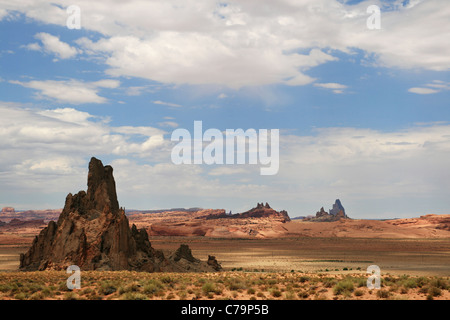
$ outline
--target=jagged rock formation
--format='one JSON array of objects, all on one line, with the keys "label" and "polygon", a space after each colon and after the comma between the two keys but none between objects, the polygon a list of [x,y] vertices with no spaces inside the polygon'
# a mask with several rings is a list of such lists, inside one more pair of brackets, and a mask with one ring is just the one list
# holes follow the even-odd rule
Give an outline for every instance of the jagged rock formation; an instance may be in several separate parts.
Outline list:
[{"label": "jagged rock formation", "polygon": [[252,217],[253,218],[266,217],[273,218],[279,220],[283,222],[289,222],[290,218],[287,212],[288,211],[283,210],[279,211],[279,212],[271,208],[269,204],[266,201],[266,204],[261,203],[257,203],[257,206],[248,211],[235,215],[234,215],[230,217],[243,218],[248,218]]},{"label": "jagged rock formation", "polygon": [[336,216],[337,215],[342,211],[342,213],[344,216],[345,218],[345,210],[341,203],[342,202],[338,199],[336,199],[335,203],[333,205],[332,209],[329,210],[329,214]]},{"label": "jagged rock formation", "polygon": [[272,218],[275,220],[283,222],[287,222],[291,221],[287,211],[283,210],[279,211],[279,212],[271,208],[267,201],[266,204],[261,203],[257,203],[257,206],[247,211],[242,213],[232,214],[226,214],[225,212],[221,214],[213,214],[206,217],[207,220],[212,219],[219,219],[224,218],[233,219],[256,218]]},{"label": "jagged rock formation", "polygon": [[336,199],[335,203],[333,204],[333,208],[329,210],[329,213],[326,212],[323,207],[316,213],[315,217],[310,218],[309,216],[303,220],[307,221],[326,222],[332,221],[336,221],[342,219],[346,219],[348,218],[342,205],[339,199]]},{"label": "jagged rock formation", "polygon": [[205,262],[187,260],[188,263],[177,264],[181,258],[185,258],[184,252],[191,250],[186,246],[182,246],[179,250],[182,254],[178,260],[166,258],[162,251],[155,250],[150,243],[145,229],[138,230],[134,224],[130,229],[128,220],[123,209],[119,207],[112,167],[103,165],[99,159],[92,158],[89,164],[88,187],[87,192],[81,191],[76,195],[69,194],[66,198],[64,209],[60,215],[57,222],[50,221],[48,225],[34,240],[29,250],[20,256],[20,270],[64,269],[71,265],[77,265],[83,270],[118,270],[159,271],[185,271],[189,270],[216,271]]},{"label": "jagged rock formation", "polygon": [[283,210],[279,211],[279,212],[271,208],[267,201],[266,204],[261,203],[257,203],[257,206],[247,211],[242,213],[232,214],[228,214],[224,212],[219,214],[215,213],[201,218],[206,220],[217,219],[234,219],[257,218],[272,218],[275,220],[283,222],[287,222],[291,221],[287,211]]},{"label": "jagged rock formation", "polygon": [[212,267],[215,271],[219,271],[223,268],[221,266],[216,259],[215,256],[208,255],[208,257],[207,264]]}]

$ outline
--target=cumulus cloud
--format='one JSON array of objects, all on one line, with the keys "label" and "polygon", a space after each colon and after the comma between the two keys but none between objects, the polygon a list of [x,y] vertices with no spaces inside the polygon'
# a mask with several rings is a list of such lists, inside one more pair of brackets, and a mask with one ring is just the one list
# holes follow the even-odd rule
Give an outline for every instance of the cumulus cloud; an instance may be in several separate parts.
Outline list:
[{"label": "cumulus cloud", "polygon": [[27,49],[31,50],[42,51],[56,55],[59,59],[67,59],[75,57],[78,53],[82,52],[80,50],[67,44],[68,43],[63,42],[57,37],[47,33],[42,32],[35,35],[35,38],[41,41],[42,45],[41,47],[38,43],[31,43],[25,46]]},{"label": "cumulus cloud", "polygon": [[450,83],[439,80],[435,80],[428,84],[427,84],[423,87],[415,87],[408,89],[409,92],[419,94],[431,94],[438,93],[443,91],[450,90]]},{"label": "cumulus cloud", "polygon": [[167,102],[162,101],[158,100],[153,101],[151,102],[155,104],[162,105],[172,107],[179,108],[183,106],[178,104]]},{"label": "cumulus cloud", "polygon": [[173,121],[163,121],[165,122],[161,122],[157,123],[162,127],[164,127],[177,128],[179,126],[178,123],[177,123]]},{"label": "cumulus cloud", "polygon": [[[170,159],[172,143],[167,132],[157,128],[142,126],[111,126],[107,120],[72,108],[37,110],[28,109],[12,104],[1,103],[0,108],[4,125],[0,127],[0,173],[2,177],[2,195],[14,195],[39,191],[42,195],[62,192],[73,192],[85,187],[86,164],[91,156],[98,156],[114,166],[121,202],[142,208],[177,206],[198,206],[228,208],[234,211],[247,208],[255,201],[269,201],[273,206],[288,210],[292,216],[315,213],[318,203],[324,205],[338,197],[342,198],[354,217],[386,212],[389,217],[394,211],[391,207],[397,199],[417,203],[417,212],[395,210],[397,215],[422,214],[431,200],[445,205],[450,185],[450,177],[447,169],[450,158],[450,125],[443,123],[420,124],[410,128],[388,132],[359,128],[322,128],[307,136],[280,135],[280,162],[278,174],[269,178],[259,175],[259,167],[247,165],[241,166],[173,165]],[[373,207],[367,208],[368,194],[371,201],[380,201]],[[437,210],[447,210],[437,206]]]},{"label": "cumulus cloud", "polygon": [[73,79],[69,80],[35,80],[27,82],[23,82],[14,80],[11,80],[10,83],[20,85],[24,87],[34,89],[38,91],[36,97],[40,99],[51,99],[63,103],[77,104],[92,103],[106,103],[108,100],[104,97],[98,95],[99,88],[105,88],[109,89],[116,88],[120,85],[120,82],[116,80],[106,79],[93,82],[85,82]]},{"label": "cumulus cloud", "polygon": [[440,91],[430,88],[415,87],[408,89],[409,92],[419,94],[431,94],[439,92]]},{"label": "cumulus cloud", "polygon": [[159,129],[150,127],[113,127],[108,125],[108,121],[88,113],[69,108],[65,108],[42,110],[32,110],[1,103],[0,108],[3,115],[2,122],[9,125],[0,128],[1,144],[2,151],[6,153],[10,151],[15,152],[14,150],[23,152],[22,156],[48,155],[48,157],[55,155],[79,158],[84,155],[101,154],[107,154],[136,155],[142,157],[147,157],[150,151],[163,145],[163,136],[165,132]]},{"label": "cumulus cloud", "polygon": [[342,84],[336,83],[315,83],[314,86],[329,89],[331,89],[334,93],[339,94],[343,93],[347,86]]},{"label": "cumulus cloud", "polygon": [[[450,10],[446,0],[436,0],[409,2],[398,1],[388,4],[384,2],[368,0],[352,5],[337,0],[271,1],[267,0],[253,1],[200,2],[193,0],[184,1],[182,5],[175,5],[170,1],[120,1],[92,3],[86,0],[81,0],[77,3],[82,9],[82,28],[100,33],[98,40],[83,38],[77,40],[78,49],[89,55],[97,56],[109,67],[107,71],[109,75],[139,77],[165,83],[212,84],[224,85],[232,88],[279,83],[296,86],[312,83],[316,80],[307,73],[309,69],[337,59],[332,52],[337,50],[351,54],[355,48],[362,50],[374,58],[374,64],[390,67],[444,71],[450,68],[450,43],[442,40],[450,37],[450,31],[447,22]],[[67,15],[64,9],[71,1],[62,1],[62,7],[55,6],[49,1],[4,1],[4,10],[23,12],[27,17],[46,23],[65,26]],[[48,34],[39,34],[45,48],[63,58],[76,55],[75,49]],[[381,7],[381,30],[368,30],[366,23],[368,17],[367,6],[376,4]]]}]

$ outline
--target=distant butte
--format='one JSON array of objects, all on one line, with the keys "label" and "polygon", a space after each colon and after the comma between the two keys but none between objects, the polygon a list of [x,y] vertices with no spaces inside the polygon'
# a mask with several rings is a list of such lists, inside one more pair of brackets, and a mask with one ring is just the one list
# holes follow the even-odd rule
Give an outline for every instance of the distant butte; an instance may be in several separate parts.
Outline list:
[{"label": "distant butte", "polygon": [[271,208],[267,201],[265,204],[261,203],[257,203],[257,206],[247,211],[242,213],[232,214],[227,214],[224,212],[218,215],[216,214],[212,214],[206,217],[206,219],[218,219],[222,218],[227,219],[235,219],[258,218],[270,218],[283,223],[291,221],[287,211],[283,210],[279,211],[279,212]]},{"label": "distant butte", "polygon": [[329,213],[326,212],[323,207],[318,211],[314,217],[308,217],[302,220],[306,221],[319,222],[324,222],[337,221],[341,219],[349,219],[345,212],[345,210],[340,200],[336,199],[335,203],[333,204],[332,209],[329,210]]}]

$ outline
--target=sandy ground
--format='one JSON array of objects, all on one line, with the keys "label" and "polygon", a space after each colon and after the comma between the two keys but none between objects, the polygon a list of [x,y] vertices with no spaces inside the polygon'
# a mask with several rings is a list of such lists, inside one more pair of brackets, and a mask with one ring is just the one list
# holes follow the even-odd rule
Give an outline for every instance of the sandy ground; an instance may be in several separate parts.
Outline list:
[{"label": "sandy ground", "polygon": [[[388,272],[392,274],[402,274],[432,276],[450,276],[450,239],[378,239],[356,238],[297,238],[275,239],[214,239],[202,237],[154,237],[150,239],[153,247],[165,250],[176,250],[181,242],[188,244],[192,250],[194,256],[202,260],[207,260],[208,255],[215,255],[217,259],[225,270],[229,270],[241,268],[250,271],[257,270],[290,272],[291,270],[307,272],[326,272],[330,274],[339,273],[350,273],[358,269],[366,270],[369,265],[378,265],[383,272]],[[19,263],[19,255],[28,249],[28,245],[8,245],[2,244],[0,248],[0,271],[17,270]]]}]

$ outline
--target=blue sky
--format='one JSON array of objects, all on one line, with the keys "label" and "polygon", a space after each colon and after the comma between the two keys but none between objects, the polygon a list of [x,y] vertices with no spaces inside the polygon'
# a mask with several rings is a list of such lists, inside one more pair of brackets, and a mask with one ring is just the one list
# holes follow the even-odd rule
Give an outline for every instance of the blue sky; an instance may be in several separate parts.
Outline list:
[{"label": "blue sky", "polygon": [[[450,206],[448,165],[450,158],[450,47],[449,6],[446,0],[384,1],[338,1],[334,0],[272,1],[147,1],[102,1],[94,5],[87,1],[23,1],[0,1],[0,108],[3,124],[0,134],[0,206],[13,206],[19,209],[61,208],[66,194],[86,188],[87,163],[93,155],[114,166],[120,204],[127,208],[146,209],[185,207],[223,208],[235,212],[247,210],[259,202],[268,202],[276,209],[286,209],[291,216],[314,214],[321,207],[330,208],[336,198],[340,198],[350,217],[361,218],[411,217],[429,213],[447,213]],[[258,165],[174,165],[171,161],[171,132],[177,128],[193,129],[194,120],[202,120],[204,129],[280,129],[280,170],[276,176],[260,176]],[[374,4],[381,8],[381,30],[369,30],[367,7]],[[68,29],[66,24],[70,4],[80,7],[81,29]]]}]

